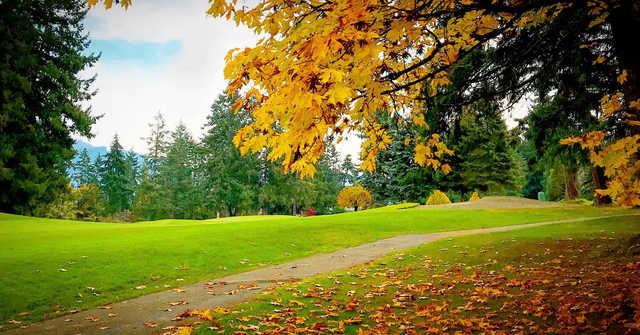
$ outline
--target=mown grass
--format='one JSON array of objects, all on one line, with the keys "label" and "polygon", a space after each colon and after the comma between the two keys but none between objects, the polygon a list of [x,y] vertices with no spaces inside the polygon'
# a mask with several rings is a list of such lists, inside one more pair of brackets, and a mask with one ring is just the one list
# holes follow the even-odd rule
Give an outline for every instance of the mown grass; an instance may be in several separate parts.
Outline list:
[{"label": "mown grass", "polygon": [[321,252],[326,252],[400,234],[466,229],[536,222],[548,220],[623,213],[623,210],[572,207],[537,209],[481,210],[398,208],[393,207],[353,213],[303,218],[283,216],[260,216],[198,221],[188,220],[167,220],[128,224],[80,222],[44,219],[0,214],[0,325],[12,319],[30,321],[48,318],[67,313],[72,310],[88,308],[227,274],[240,272]]},{"label": "mown grass", "polygon": [[[401,332],[402,325],[414,326],[419,319],[414,310],[415,306],[448,306],[440,312],[433,312],[417,333],[425,332],[427,328],[442,326],[441,320],[453,319],[452,324],[460,320],[477,320],[492,315],[481,322],[502,322],[509,328],[524,320],[535,322],[529,326],[532,333],[548,331],[550,326],[567,327],[566,320],[556,320],[553,314],[546,320],[521,312],[515,314],[502,311],[508,299],[523,299],[505,296],[481,303],[464,295],[479,285],[500,288],[500,286],[483,280],[502,282],[537,268],[547,268],[567,275],[573,281],[567,286],[566,280],[549,274],[547,288],[561,294],[571,295],[570,289],[581,291],[581,285],[599,290],[598,275],[594,269],[586,270],[587,266],[598,267],[598,263],[627,265],[640,261],[637,248],[632,253],[627,245],[630,238],[637,240],[640,233],[640,216],[629,216],[574,223],[568,223],[504,232],[445,239],[390,255],[370,264],[355,267],[347,271],[340,271],[308,278],[298,283],[286,284],[253,300],[234,307],[230,314],[215,314],[214,331],[207,324],[197,328],[194,334],[231,334],[235,331],[247,330],[269,332],[271,328],[288,324],[300,329],[321,323],[334,330],[344,326],[345,334],[357,334],[359,328],[381,326],[367,318],[384,308],[389,317],[392,333]],[[437,291],[426,292],[410,301],[407,307],[398,306],[398,293],[410,285],[424,285],[432,282]],[[630,313],[625,302],[621,311],[610,311],[615,318]],[[385,287],[384,295],[372,297],[367,295],[378,287]],[[350,311],[345,308],[351,300],[359,303],[357,310]],[[577,277],[585,275],[585,270],[590,271],[585,276],[596,283],[581,282]],[[590,314],[595,324],[606,315]],[[577,302],[573,302],[572,313],[580,313]],[[604,302],[597,297],[593,297],[595,306]],[[557,306],[557,301],[550,301],[548,306]],[[471,301],[473,308],[463,309]],[[292,320],[304,320],[296,325]],[[465,284],[460,278],[470,280]],[[412,320],[403,324],[402,319]],[[500,279],[504,273],[508,279]],[[518,278],[527,281],[534,278]],[[536,325],[542,328],[535,331]]]}]

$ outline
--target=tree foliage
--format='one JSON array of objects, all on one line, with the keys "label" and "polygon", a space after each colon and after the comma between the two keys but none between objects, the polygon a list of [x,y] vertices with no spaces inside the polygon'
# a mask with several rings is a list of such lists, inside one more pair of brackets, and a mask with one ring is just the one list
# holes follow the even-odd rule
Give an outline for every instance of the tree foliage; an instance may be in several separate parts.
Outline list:
[{"label": "tree foliage", "polygon": [[132,188],[131,177],[133,167],[128,165],[131,161],[126,158],[125,153],[120,143],[117,134],[113,140],[110,149],[106,155],[101,171],[101,187],[104,193],[106,202],[105,206],[108,213],[115,213],[130,209],[130,205],[133,198],[134,189]]},{"label": "tree foliage", "polygon": [[[232,92],[245,92],[236,107],[252,105],[253,121],[238,132],[234,140],[243,153],[269,148],[269,159],[283,163],[284,171],[297,171],[303,176],[311,175],[327,141],[353,131],[362,132],[366,138],[361,153],[363,170],[373,170],[378,153],[389,146],[391,139],[375,117],[377,111],[397,113],[418,125],[425,126],[423,91],[433,98],[443,94],[455,69],[465,64],[459,61],[478,50],[493,50],[488,57],[473,65],[466,87],[459,96],[466,100],[477,98],[477,84],[488,80],[500,84],[495,94],[514,102],[527,93],[534,92],[552,70],[568,66],[587,70],[592,66],[608,70],[602,72],[609,83],[598,83],[602,117],[610,120],[604,133],[601,152],[608,151],[631,167],[632,182],[615,183],[630,195],[637,175],[635,148],[633,137],[640,131],[640,89],[637,40],[635,33],[640,30],[640,6],[634,0],[556,1],[516,1],[448,0],[427,2],[359,0],[335,1],[291,1],[269,0],[249,5],[225,0],[213,0],[209,14],[233,20],[264,36],[255,47],[229,51],[225,72]],[[420,165],[449,170],[441,161],[450,152],[436,135],[425,136],[421,134],[409,141],[415,146],[414,159]],[[589,61],[570,64],[568,55],[582,49]],[[613,170],[620,165],[602,163],[604,169]],[[617,171],[607,171],[608,176],[617,176]],[[104,1],[108,8],[112,1]]]},{"label": "tree foliage", "polygon": [[450,204],[451,202],[447,195],[443,192],[439,190],[434,190],[431,195],[427,198],[426,203],[426,205],[433,205]]},{"label": "tree foliage", "polygon": [[362,185],[356,183],[356,185],[343,188],[338,195],[338,205],[344,208],[354,208],[355,212],[356,210],[365,208],[373,203],[372,197],[369,191],[365,189]]},{"label": "tree foliage", "polygon": [[0,211],[30,214],[39,206],[51,202],[64,192],[68,182],[66,175],[69,160],[74,156],[72,135],[91,136],[91,125],[97,120],[81,103],[89,99],[92,94],[89,86],[94,79],[80,79],[79,73],[94,64],[98,57],[85,53],[90,42],[84,31],[82,22],[86,12],[86,2],[81,0],[43,1],[0,1],[0,85],[2,93],[0,100],[0,190]]}]

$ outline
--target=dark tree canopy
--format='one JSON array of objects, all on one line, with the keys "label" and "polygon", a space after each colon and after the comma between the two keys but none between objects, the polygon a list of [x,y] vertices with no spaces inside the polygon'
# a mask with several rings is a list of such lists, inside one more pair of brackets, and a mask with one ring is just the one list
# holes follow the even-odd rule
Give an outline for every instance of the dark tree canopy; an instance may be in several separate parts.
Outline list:
[{"label": "dark tree canopy", "polygon": [[85,54],[89,41],[83,29],[82,21],[86,12],[86,2],[82,0],[10,0],[0,2],[0,87],[0,190],[0,211],[30,214],[40,205],[51,202],[63,191],[68,181],[66,174],[68,163],[74,154],[72,135],[91,136],[91,125],[97,120],[81,103],[91,97],[90,85],[93,79],[79,79],[78,74],[96,61],[97,57]]}]

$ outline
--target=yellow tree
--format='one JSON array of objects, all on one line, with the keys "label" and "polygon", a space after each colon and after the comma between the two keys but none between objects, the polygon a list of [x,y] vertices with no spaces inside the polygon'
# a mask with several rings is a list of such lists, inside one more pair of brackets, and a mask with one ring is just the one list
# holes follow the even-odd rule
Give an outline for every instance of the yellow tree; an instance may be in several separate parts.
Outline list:
[{"label": "yellow tree", "polygon": [[[211,0],[210,14],[247,26],[262,37],[255,47],[232,50],[227,55],[225,73],[231,92],[244,92],[236,107],[244,106],[252,109],[254,121],[238,132],[234,140],[243,153],[268,149],[270,160],[282,162],[285,171],[295,171],[304,176],[315,174],[314,165],[321,155],[326,141],[341,140],[345,135],[356,132],[365,136],[361,154],[361,169],[374,170],[376,154],[389,146],[390,137],[375,118],[377,111],[389,111],[409,120],[417,125],[427,127],[424,115],[424,97],[435,96],[450,83],[448,76],[459,60],[475,49],[508,43],[530,30],[553,22],[565,12],[586,11],[591,18],[590,30],[606,25],[614,46],[613,56],[610,48],[602,48],[597,42],[583,46],[592,52],[595,64],[614,56],[621,77],[620,90],[611,94],[608,99],[617,103],[616,113],[626,120],[627,134],[632,135],[639,133],[640,87],[638,83],[638,53],[635,33],[640,30],[640,5],[634,0],[497,0],[382,0],[265,0],[248,3],[235,0]],[[415,161],[421,165],[448,171],[450,167],[441,163],[443,157],[453,153],[434,135],[422,135],[407,140],[415,147]],[[623,155],[634,168],[634,175],[638,176],[637,155]],[[112,1],[104,0],[105,7],[111,6]],[[123,0],[121,4],[125,7],[131,3]],[[615,168],[604,163],[605,170]],[[631,141],[635,149],[639,143]],[[89,0],[90,5],[99,0]]]},{"label": "yellow tree", "polygon": [[346,187],[341,190],[338,195],[337,201],[339,206],[343,208],[348,208],[353,207],[356,212],[360,208],[365,208],[373,203],[372,197],[369,191],[359,184],[355,185]]}]

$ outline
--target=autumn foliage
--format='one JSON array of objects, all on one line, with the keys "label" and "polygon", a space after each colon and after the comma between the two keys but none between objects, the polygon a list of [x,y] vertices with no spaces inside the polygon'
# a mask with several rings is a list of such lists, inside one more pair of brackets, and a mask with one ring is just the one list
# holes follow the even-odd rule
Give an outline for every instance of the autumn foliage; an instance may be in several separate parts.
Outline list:
[{"label": "autumn foliage", "polygon": [[571,137],[561,141],[562,144],[569,145],[579,144],[584,149],[589,150],[589,157],[592,164],[603,168],[608,179],[607,187],[603,189],[597,189],[595,193],[605,196],[609,196],[616,205],[624,207],[640,207],[640,159],[638,159],[640,152],[640,135],[635,135],[622,138],[610,143],[602,142],[607,134],[603,131],[592,132],[584,136]]},{"label": "autumn foliage", "polygon": [[480,198],[477,192],[473,192],[468,201],[470,202],[474,202],[480,200]]},{"label": "autumn foliage", "polygon": [[373,203],[372,197],[369,191],[359,184],[354,185],[356,186],[352,186],[346,187],[339,192],[337,201],[339,206],[345,208],[354,208],[355,212],[356,210],[365,208]]},{"label": "autumn foliage", "polygon": [[[362,170],[374,170],[377,154],[389,146],[391,138],[375,117],[376,112],[387,111],[428,129],[424,113],[426,101],[442,92],[450,83],[451,72],[465,56],[476,50],[495,45],[507,45],[535,29],[556,23],[564,12],[587,13],[589,21],[585,33],[593,37],[591,42],[578,47],[589,52],[594,65],[610,64],[618,74],[616,88],[607,87],[601,102],[604,119],[610,119],[602,142],[588,144],[599,147],[591,162],[604,168],[612,182],[600,193],[610,195],[618,205],[638,206],[638,160],[638,134],[640,130],[640,93],[635,36],[628,29],[638,29],[637,6],[631,0],[557,1],[504,1],[448,0],[422,2],[408,1],[346,0],[342,1],[268,0],[248,4],[234,0],[212,0],[208,13],[247,27],[262,37],[255,47],[231,50],[226,57],[225,77],[229,80],[229,92],[244,92],[236,107],[252,109],[253,122],[240,129],[234,141],[243,153],[268,151],[270,160],[282,162],[285,171],[294,171],[303,176],[311,176],[327,142],[341,139],[349,133],[362,133],[365,138],[361,151]],[[414,162],[447,172],[451,168],[442,161],[452,153],[436,135],[423,132],[408,140],[415,148]],[[111,7],[112,0],[104,0],[105,7]],[[125,7],[131,3],[127,0],[120,3]],[[611,47],[599,44],[613,42]],[[609,34],[601,40],[603,31]],[[99,0],[88,0],[91,5]]]},{"label": "autumn foliage", "polygon": [[426,201],[426,205],[433,205],[450,204],[451,202],[447,195],[443,192],[439,190],[435,190],[428,198]]}]

